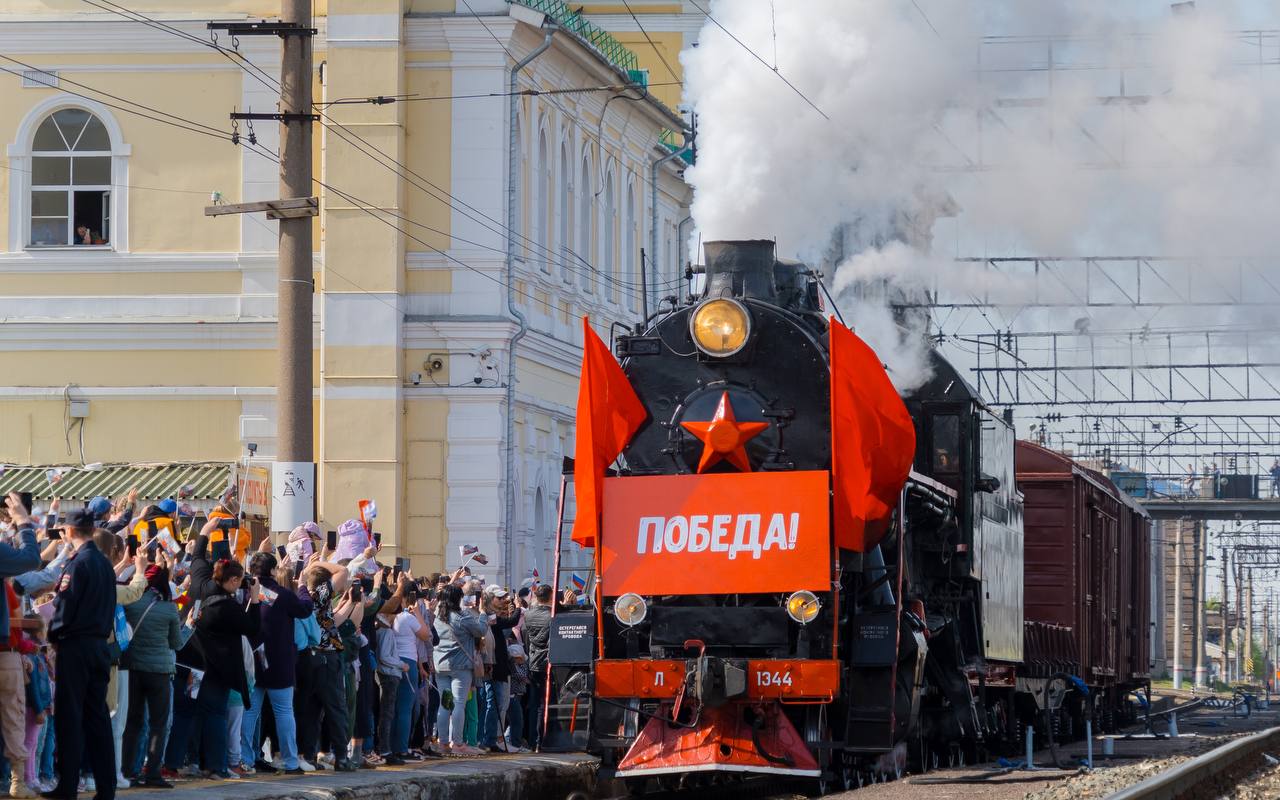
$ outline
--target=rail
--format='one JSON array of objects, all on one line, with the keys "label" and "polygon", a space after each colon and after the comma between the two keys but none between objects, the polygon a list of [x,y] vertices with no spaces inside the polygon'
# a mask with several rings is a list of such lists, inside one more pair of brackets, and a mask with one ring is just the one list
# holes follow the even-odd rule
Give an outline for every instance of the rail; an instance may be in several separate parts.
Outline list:
[{"label": "rail", "polygon": [[522,5],[543,13],[550,17],[564,29],[574,34],[597,51],[604,58],[615,66],[627,72],[632,81],[647,83],[647,77],[640,71],[637,55],[605,30],[587,21],[579,10],[572,10],[563,0],[506,0],[510,3]]},{"label": "rail", "polygon": [[[1280,726],[1231,742],[1178,765],[1135,785],[1111,794],[1106,800],[1173,800],[1194,796],[1218,796],[1223,793],[1216,785],[1221,781],[1233,781],[1264,764],[1263,754],[1280,748]],[[1206,795],[1205,789],[1214,789]]]}]

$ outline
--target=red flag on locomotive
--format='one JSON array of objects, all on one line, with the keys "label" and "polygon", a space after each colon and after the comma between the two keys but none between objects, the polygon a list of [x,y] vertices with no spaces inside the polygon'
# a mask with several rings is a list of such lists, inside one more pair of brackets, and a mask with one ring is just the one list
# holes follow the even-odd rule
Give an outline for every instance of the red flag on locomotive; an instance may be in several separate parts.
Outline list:
[{"label": "red flag on locomotive", "polygon": [[577,406],[574,477],[577,509],[571,538],[582,547],[594,547],[598,539],[602,509],[604,473],[646,418],[647,412],[607,345],[597,336],[584,315],[583,357]]},{"label": "red flag on locomotive", "polygon": [[915,432],[911,417],[875,352],[853,332],[833,318],[829,328],[832,456],[833,522],[836,544],[841,548],[864,552],[875,546],[883,536],[884,526],[876,524],[891,514],[910,471],[915,451]]}]

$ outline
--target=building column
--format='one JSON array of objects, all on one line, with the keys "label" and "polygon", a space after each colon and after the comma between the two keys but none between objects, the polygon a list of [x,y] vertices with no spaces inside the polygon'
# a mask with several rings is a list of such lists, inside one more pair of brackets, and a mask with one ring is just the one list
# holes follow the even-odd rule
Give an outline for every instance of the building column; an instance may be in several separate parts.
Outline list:
[{"label": "building column", "polygon": [[[320,515],[329,529],[358,514],[358,499],[374,499],[380,511],[374,529],[383,532],[384,558],[414,554],[405,526],[403,447],[404,433],[402,355],[403,332],[404,242],[394,218],[381,211],[403,212],[403,187],[397,173],[360,150],[385,153],[384,161],[405,161],[403,104],[344,104],[330,106],[324,111],[322,179],[362,202],[325,192],[323,237],[320,440]],[[330,0],[323,99],[402,94],[404,59],[401,0]],[[378,209],[369,214],[361,205]]]}]

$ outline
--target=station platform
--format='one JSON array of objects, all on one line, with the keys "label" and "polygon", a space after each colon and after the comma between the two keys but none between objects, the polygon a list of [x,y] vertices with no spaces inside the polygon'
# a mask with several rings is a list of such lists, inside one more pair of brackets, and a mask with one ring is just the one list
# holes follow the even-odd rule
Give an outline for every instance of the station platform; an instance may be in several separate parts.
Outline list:
[{"label": "station platform", "polygon": [[595,788],[598,760],[581,753],[565,754],[538,754],[439,759],[401,767],[386,767],[349,773],[319,771],[302,776],[257,776],[241,780],[178,782],[172,790],[134,788],[117,793],[124,797],[163,797],[167,800],[326,800],[511,800],[515,798],[546,798],[552,800],[590,796]]}]

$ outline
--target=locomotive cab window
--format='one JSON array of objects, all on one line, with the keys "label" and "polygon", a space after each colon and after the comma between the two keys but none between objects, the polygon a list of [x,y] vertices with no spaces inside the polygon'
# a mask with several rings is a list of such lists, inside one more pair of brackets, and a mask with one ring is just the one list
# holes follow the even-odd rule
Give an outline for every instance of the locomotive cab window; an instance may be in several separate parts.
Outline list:
[{"label": "locomotive cab window", "polygon": [[956,474],[960,472],[960,459],[961,453],[959,416],[954,414],[937,414],[932,417],[932,440],[931,467],[934,474]]}]

